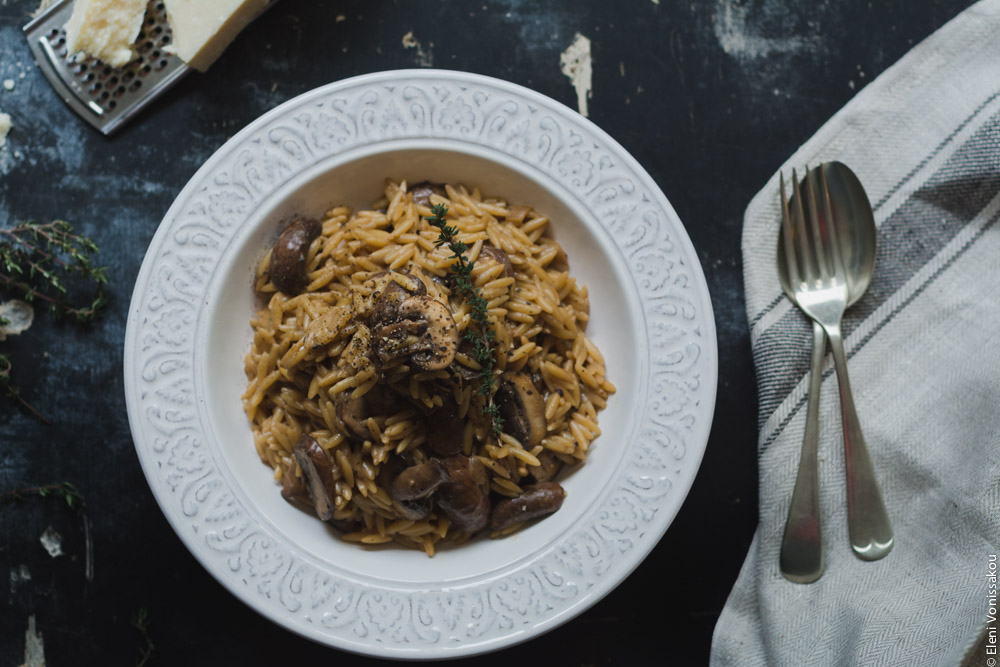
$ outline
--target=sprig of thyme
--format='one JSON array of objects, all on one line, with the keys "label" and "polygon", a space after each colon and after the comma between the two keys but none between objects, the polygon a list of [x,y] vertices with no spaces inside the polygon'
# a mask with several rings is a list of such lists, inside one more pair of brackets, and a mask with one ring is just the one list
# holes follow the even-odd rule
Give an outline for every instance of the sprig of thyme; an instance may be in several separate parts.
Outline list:
[{"label": "sprig of thyme", "polygon": [[[68,316],[80,322],[91,321],[108,302],[104,288],[107,283],[106,267],[93,265],[92,257],[99,251],[97,245],[87,237],[74,234],[70,223],[58,220],[47,223],[28,221],[6,228],[0,228],[0,293],[10,293],[30,303],[45,302],[55,317]],[[47,421],[41,413],[23,398],[11,378],[12,363],[8,354],[0,354],[0,388],[5,398],[16,402],[43,421]],[[0,326],[8,324],[8,320],[0,316]],[[84,294],[88,286],[94,287],[90,294]]]},{"label": "sprig of thyme", "polygon": [[496,388],[493,348],[495,340],[495,331],[489,322],[487,310],[488,303],[474,284],[471,278],[475,263],[464,256],[469,248],[467,244],[457,239],[459,228],[447,224],[448,207],[442,204],[436,204],[431,207],[432,215],[424,218],[439,231],[439,236],[435,243],[436,247],[447,246],[452,253],[451,273],[456,294],[469,303],[472,326],[466,328],[463,337],[472,347],[472,356],[480,366],[480,378],[479,393],[485,400],[484,413],[490,422],[492,434],[498,439],[503,430],[503,421],[500,411],[493,399]]},{"label": "sprig of thyme", "polygon": [[137,612],[131,617],[131,625],[139,634],[141,642],[139,649],[139,657],[136,662],[136,667],[145,667],[156,654],[156,647],[153,642],[151,636],[151,629],[152,619],[149,610],[144,606],[139,608]]},{"label": "sprig of thyme", "polygon": [[[40,420],[45,423],[49,423],[47,419],[32,405],[21,396],[19,388],[13,383],[10,377],[10,373],[12,365],[8,354],[0,354],[0,389],[2,389],[4,397],[19,404],[25,409],[32,413]],[[8,322],[0,316],[0,327]]]},{"label": "sprig of thyme", "polygon": [[61,482],[30,487],[18,488],[0,493],[0,500],[8,499],[21,500],[26,496],[33,495],[44,497],[54,494],[61,498],[71,510],[81,510],[84,506],[84,499],[74,484],[70,482]]},{"label": "sprig of thyme", "polygon": [[[104,286],[107,282],[106,267],[93,266],[92,257],[99,249],[91,239],[73,233],[70,223],[56,220],[48,223],[22,222],[8,228],[0,228],[0,288],[16,293],[28,303],[39,301],[47,303],[55,316],[70,316],[78,321],[91,321],[106,303]],[[94,293],[78,304],[75,295],[70,295],[67,284],[79,278],[95,285]]]}]

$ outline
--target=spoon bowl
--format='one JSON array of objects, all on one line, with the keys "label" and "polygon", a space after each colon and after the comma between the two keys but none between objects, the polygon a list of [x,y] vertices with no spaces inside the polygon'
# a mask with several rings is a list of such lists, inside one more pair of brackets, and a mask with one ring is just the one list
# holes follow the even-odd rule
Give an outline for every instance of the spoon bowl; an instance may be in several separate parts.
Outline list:
[{"label": "spoon bowl", "polygon": [[[841,162],[827,162],[808,171],[817,179],[825,178],[828,188],[830,207],[835,224],[840,252],[844,262],[848,293],[847,308],[856,303],[869,287],[874,271],[876,252],[876,228],[873,211],[864,188],[852,170]],[[777,255],[778,274],[784,293],[795,304],[795,295],[790,285],[787,260],[784,252],[780,251],[784,233],[783,227],[779,237],[779,251]],[[789,209],[796,211],[799,203],[794,194],[789,200]],[[802,203],[806,217],[810,214],[806,204]],[[822,218],[826,212],[818,209],[817,214]]]}]

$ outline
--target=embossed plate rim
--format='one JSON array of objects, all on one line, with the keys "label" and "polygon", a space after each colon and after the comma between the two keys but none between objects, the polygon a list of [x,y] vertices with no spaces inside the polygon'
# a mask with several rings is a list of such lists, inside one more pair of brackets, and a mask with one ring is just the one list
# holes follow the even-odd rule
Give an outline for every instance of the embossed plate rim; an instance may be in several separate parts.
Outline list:
[{"label": "embossed plate rim", "polygon": [[[219,149],[192,178],[175,200],[151,242],[138,276],[130,309],[125,346],[125,386],[129,417],[138,456],[154,495],[175,531],[200,562],[222,583],[249,606],[288,629],[320,642],[351,651],[384,657],[405,658],[454,657],[479,653],[521,642],[564,623],[605,596],[638,565],[652,549],[674,518],[690,488],[703,456],[713,415],[718,371],[714,320],[707,285],[694,249],[681,223],[666,198],[643,168],[617,143],[589,121],[557,102],[517,85],[487,77],[443,70],[404,70],[360,76],[324,86],[295,98],[255,120]],[[608,565],[609,574],[588,572],[578,575],[582,581],[588,575],[594,578],[584,590],[561,600],[561,606],[526,619],[519,625],[497,631],[487,627],[477,640],[459,640],[445,633],[439,637],[417,636],[395,628],[381,629],[379,635],[366,627],[362,637],[356,625],[322,629],[309,615],[297,616],[281,607],[277,599],[285,592],[305,585],[307,576],[322,576],[309,561],[296,569],[294,545],[266,545],[267,532],[248,548],[249,553],[234,556],[238,564],[243,558],[249,563],[254,547],[259,547],[266,557],[287,548],[292,549],[291,562],[286,569],[281,562],[280,580],[275,584],[273,580],[279,573],[264,571],[265,577],[256,580],[255,575],[243,574],[241,580],[225,570],[232,568],[219,553],[210,553],[183,519],[182,500],[172,493],[158,468],[153,449],[158,446],[153,422],[154,416],[162,425],[168,422],[169,416],[151,414],[157,407],[143,403],[153,388],[152,382],[137,374],[137,370],[150,371],[150,359],[142,357],[143,350],[138,347],[141,332],[149,332],[150,323],[142,317],[149,314],[147,297],[152,297],[150,279],[165,246],[169,246],[170,235],[183,232],[182,208],[190,204],[200,192],[211,189],[215,180],[230,175],[217,173],[220,166],[254,141],[261,141],[265,132],[275,119],[290,119],[296,111],[304,111],[318,101],[335,99],[337,95],[360,106],[363,97],[381,92],[391,100],[395,88],[423,93],[429,99],[431,94],[420,87],[421,82],[434,92],[454,86],[459,96],[463,90],[473,101],[476,96],[496,96],[524,112],[540,112],[544,120],[554,124],[569,137],[592,142],[594,151],[600,157],[612,157],[618,168],[630,177],[629,185],[638,189],[654,218],[666,228],[667,242],[674,246],[667,254],[670,259],[678,259],[683,267],[684,284],[680,289],[684,297],[689,298],[700,346],[692,365],[696,372],[693,377],[682,378],[695,386],[689,393],[696,399],[690,415],[693,422],[680,440],[684,450],[668,472],[664,464],[652,477],[640,477],[651,484],[666,484],[669,494],[658,507],[654,507],[651,516],[626,536],[629,546],[618,562]],[[364,590],[351,600],[358,606],[363,602],[400,607],[412,614],[436,612],[441,615],[440,605],[450,604],[452,595],[464,595],[475,586],[459,585],[448,591],[401,592],[397,589]],[[479,601],[489,606],[496,602],[501,585],[512,587],[525,577],[533,577],[543,586],[541,579],[549,575],[565,583],[560,572],[573,574],[553,555],[548,561],[528,559],[516,574],[511,574],[493,589],[480,591]],[[430,104],[426,110],[427,129],[402,136],[425,137],[444,137],[503,152],[511,149],[509,145],[491,141],[485,119],[476,136],[465,135],[456,127],[435,127],[434,112],[445,107],[444,100],[438,100],[439,105]],[[648,318],[652,305],[650,299],[662,285],[649,286],[649,276],[637,274],[636,266],[642,266],[642,257],[626,263],[634,287],[646,280],[639,292],[643,319]],[[578,199],[581,206],[590,209],[590,203],[568,175],[560,178],[551,162],[563,147],[552,148],[548,169],[540,165],[537,170],[559,182]],[[364,137],[363,113],[359,111],[353,118],[356,143],[347,142],[342,148],[335,147],[320,158],[396,136]],[[644,368],[645,386],[652,388],[653,361],[662,365],[668,351],[656,349]],[[640,428],[647,439],[654,440],[659,433],[657,423],[650,421],[648,403]],[[308,163],[283,178],[270,187],[279,187],[309,167]],[[559,544],[561,548],[580,547],[587,534],[573,544]],[[257,519],[250,508],[240,508],[249,513],[250,524]],[[661,398],[652,395],[647,401],[657,406]],[[561,567],[556,572],[544,568],[554,564]],[[614,507],[599,507],[594,509],[612,512]],[[193,410],[198,411],[198,398],[195,394]],[[658,441],[645,443],[651,448],[662,443]],[[620,223],[628,230],[639,227],[629,227],[627,221]],[[431,602],[436,602],[440,608],[429,609]],[[604,225],[605,220],[594,212],[595,217]],[[638,456],[637,448],[631,448],[631,455]],[[645,332],[651,348],[654,340]],[[474,117],[470,127],[475,128],[477,121]],[[671,421],[665,428],[678,426]],[[512,159],[525,160],[510,153]],[[333,625],[342,619],[334,616]],[[334,581],[333,590],[342,582]],[[447,89],[445,99],[454,90]],[[248,214],[235,217],[245,220]],[[145,364],[139,368],[140,356]]]}]

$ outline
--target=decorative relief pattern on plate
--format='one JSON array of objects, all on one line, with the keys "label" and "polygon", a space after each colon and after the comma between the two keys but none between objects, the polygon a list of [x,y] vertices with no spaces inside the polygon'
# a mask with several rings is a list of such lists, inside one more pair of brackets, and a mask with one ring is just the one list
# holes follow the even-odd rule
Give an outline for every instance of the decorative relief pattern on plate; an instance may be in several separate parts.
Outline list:
[{"label": "decorative relief pattern on plate", "polygon": [[[424,647],[462,651],[463,641],[493,639],[498,645],[574,605],[640,543],[657,539],[656,521],[665,500],[678,485],[686,489],[695,474],[702,443],[691,440],[710,417],[715,378],[705,360],[715,355],[710,307],[699,285],[697,258],[686,255],[673,236],[684,235],[679,221],[660,204],[638,168],[619,146],[574,112],[509,84],[451,72],[407,72],[405,85],[377,75],[336,84],[293,100],[255,123],[220,149],[211,170],[199,172],[184,191],[165,232],[147,254],[148,275],[133,304],[134,351],[135,385],[130,396],[130,417],[150,483],[180,509],[176,528],[202,544],[216,576],[226,576],[263,610],[279,605],[285,623],[317,639],[358,650],[359,644],[385,654]],[[318,160],[356,147],[393,139],[428,137],[457,140],[496,150],[539,169],[581,200],[609,232],[630,270],[642,307],[650,343],[646,385],[650,393],[622,468],[583,523],[557,543],[493,580],[440,591],[382,588],[321,569],[278,540],[235,497],[217,468],[204,430],[194,389],[194,332],[216,264],[240,225],[263,198]]]}]

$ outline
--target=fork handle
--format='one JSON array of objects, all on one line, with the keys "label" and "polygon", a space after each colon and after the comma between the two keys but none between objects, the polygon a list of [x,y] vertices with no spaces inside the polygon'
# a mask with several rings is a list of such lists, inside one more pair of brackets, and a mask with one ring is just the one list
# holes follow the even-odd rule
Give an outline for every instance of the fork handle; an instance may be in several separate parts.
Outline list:
[{"label": "fork handle", "polygon": [[855,555],[864,560],[877,560],[887,555],[893,547],[894,537],[857,414],[850,385],[840,326],[826,326],[826,332],[829,337],[838,381],[841,403],[845,453],[849,535]]},{"label": "fork handle", "polygon": [[805,431],[801,446],[800,461],[782,542],[779,563],[782,574],[791,581],[798,583],[809,583],[818,579],[824,570],[819,500],[818,461],[817,455],[819,399],[822,376],[822,367],[826,345],[826,335],[821,325],[814,322],[813,347],[808,394]]}]

